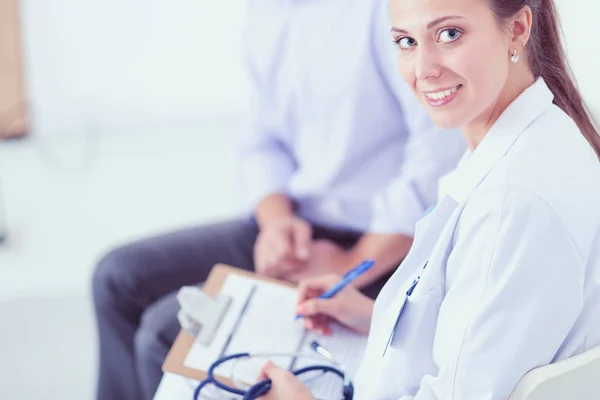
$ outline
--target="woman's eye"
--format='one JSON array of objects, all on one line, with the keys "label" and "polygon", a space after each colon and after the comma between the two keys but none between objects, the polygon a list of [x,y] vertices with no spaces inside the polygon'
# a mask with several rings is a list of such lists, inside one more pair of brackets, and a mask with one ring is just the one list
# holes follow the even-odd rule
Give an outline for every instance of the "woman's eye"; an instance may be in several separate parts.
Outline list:
[{"label": "woman's eye", "polygon": [[396,42],[401,49],[407,49],[416,45],[416,41],[412,38],[408,37],[403,37],[399,39]]},{"label": "woman's eye", "polygon": [[443,43],[450,43],[456,41],[462,34],[462,33],[459,29],[455,28],[448,28],[443,30],[442,30],[439,35],[439,41]]}]

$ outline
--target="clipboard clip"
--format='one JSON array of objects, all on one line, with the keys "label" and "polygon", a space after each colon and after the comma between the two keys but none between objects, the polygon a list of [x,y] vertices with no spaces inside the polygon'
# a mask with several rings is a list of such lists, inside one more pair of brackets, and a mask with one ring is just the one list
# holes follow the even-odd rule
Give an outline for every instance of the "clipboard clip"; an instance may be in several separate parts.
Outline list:
[{"label": "clipboard clip", "polygon": [[190,335],[194,336],[199,343],[204,346],[210,346],[215,335],[219,327],[231,304],[232,300],[228,295],[219,293],[216,297],[212,297],[203,292],[199,287],[193,286],[184,286],[178,292],[177,297],[180,307],[177,317],[180,324]]}]

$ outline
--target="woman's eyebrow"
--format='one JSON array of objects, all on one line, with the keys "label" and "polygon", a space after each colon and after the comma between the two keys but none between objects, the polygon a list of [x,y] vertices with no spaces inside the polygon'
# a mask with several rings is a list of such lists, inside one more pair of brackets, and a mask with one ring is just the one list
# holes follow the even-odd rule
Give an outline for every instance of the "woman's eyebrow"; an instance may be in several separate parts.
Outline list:
[{"label": "woman's eyebrow", "polygon": [[[427,24],[427,29],[430,29],[435,26],[445,21],[452,19],[465,19],[464,17],[456,16],[443,16],[432,21]],[[396,32],[404,34],[409,34],[406,30],[395,27],[392,27],[391,30],[392,32]]]},{"label": "woman's eyebrow", "polygon": [[396,32],[404,34],[408,34],[408,32],[404,30],[394,27],[392,27],[391,30],[392,32]]},{"label": "woman's eyebrow", "polygon": [[447,20],[454,19],[464,19],[464,17],[456,16],[445,16],[436,19],[427,24],[427,29],[430,29],[435,26]]}]

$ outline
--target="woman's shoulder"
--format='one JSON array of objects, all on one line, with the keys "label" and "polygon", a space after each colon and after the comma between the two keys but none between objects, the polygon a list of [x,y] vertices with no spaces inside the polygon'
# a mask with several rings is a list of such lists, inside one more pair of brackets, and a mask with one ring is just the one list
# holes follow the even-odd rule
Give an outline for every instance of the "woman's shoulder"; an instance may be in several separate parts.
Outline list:
[{"label": "woman's shoulder", "polygon": [[570,192],[572,197],[578,194],[585,196],[600,196],[600,162],[593,149],[572,119],[561,109],[553,104],[523,131],[503,161],[508,184],[530,189],[543,198],[551,197],[559,193]]},{"label": "woman's shoulder", "polygon": [[[512,200],[503,206],[524,209],[534,207],[545,210],[548,215],[558,219],[566,231],[577,241],[577,236],[584,242],[588,242],[588,234],[596,231],[600,225],[600,184],[600,161],[572,119],[556,106],[552,106],[523,131],[509,151],[478,188],[484,196],[474,196],[474,199],[487,197],[489,201],[493,196],[498,200],[508,193],[520,193],[516,196],[510,196]],[[581,247],[586,248],[586,244],[580,243]]]}]

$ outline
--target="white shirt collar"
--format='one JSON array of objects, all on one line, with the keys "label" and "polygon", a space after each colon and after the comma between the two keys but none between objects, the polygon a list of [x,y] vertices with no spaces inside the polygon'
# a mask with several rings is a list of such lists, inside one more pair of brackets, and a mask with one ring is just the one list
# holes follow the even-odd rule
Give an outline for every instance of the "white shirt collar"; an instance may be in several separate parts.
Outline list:
[{"label": "white shirt collar", "polygon": [[526,128],[536,119],[552,104],[554,96],[542,78],[538,78],[534,84],[528,88],[511,103],[501,115],[474,152],[469,152],[464,156],[456,170],[444,178],[443,182],[440,182],[440,190],[445,191],[439,195],[448,195],[458,202],[463,202],[472,191],[479,185],[498,162],[502,159]]}]

